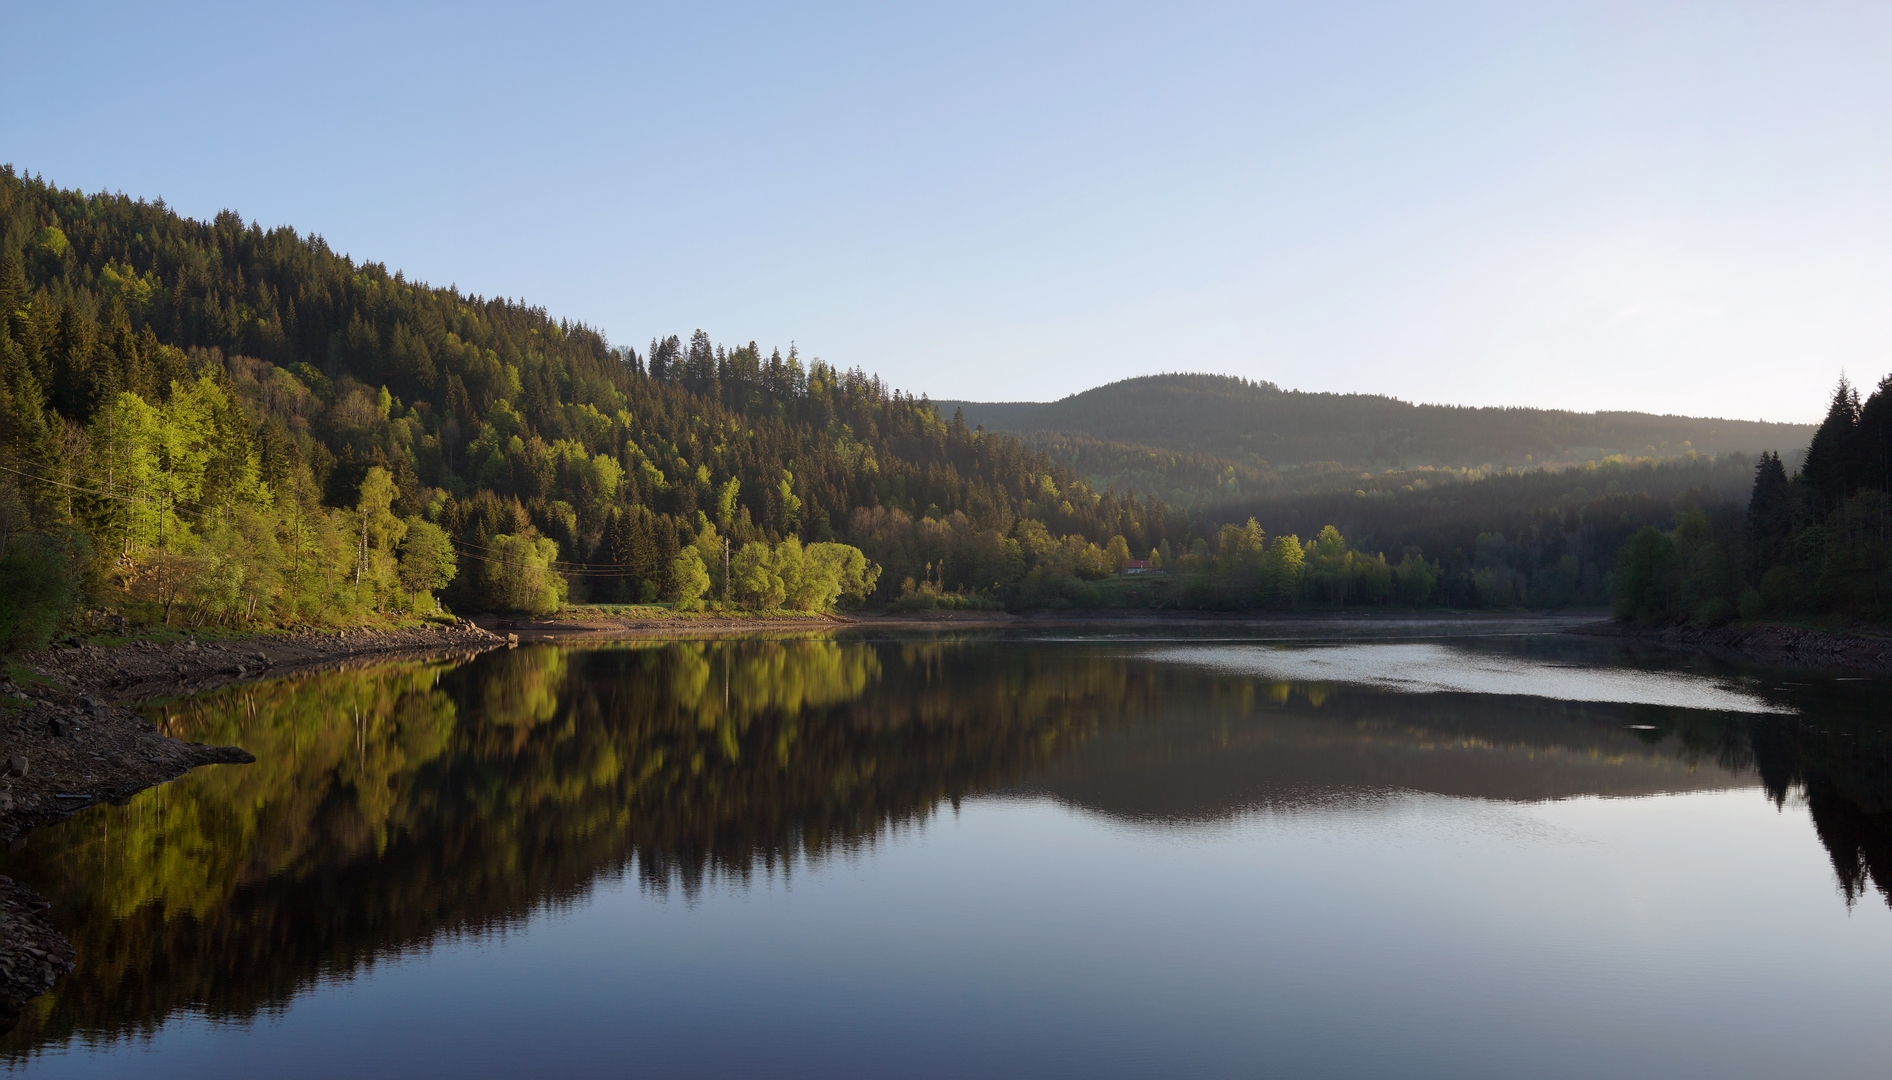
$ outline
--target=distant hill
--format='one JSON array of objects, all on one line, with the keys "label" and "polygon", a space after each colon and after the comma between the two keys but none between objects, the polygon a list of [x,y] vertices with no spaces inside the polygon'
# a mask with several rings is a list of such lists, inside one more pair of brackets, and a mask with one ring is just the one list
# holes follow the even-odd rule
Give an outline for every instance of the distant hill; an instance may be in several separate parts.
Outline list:
[{"label": "distant hill", "polygon": [[[1058,446],[1120,444],[1221,459],[1246,469],[1267,471],[1327,462],[1348,468],[1515,467],[1600,460],[1615,455],[1655,458],[1796,449],[1806,446],[1813,433],[1812,425],[1616,412],[1585,413],[1531,408],[1480,408],[1414,404],[1382,395],[1286,392],[1271,383],[1207,374],[1166,374],[1122,380],[1049,403],[935,402],[945,418],[961,409],[967,424],[1019,435],[1056,453]],[[1198,458],[1190,472],[1204,467]]]}]

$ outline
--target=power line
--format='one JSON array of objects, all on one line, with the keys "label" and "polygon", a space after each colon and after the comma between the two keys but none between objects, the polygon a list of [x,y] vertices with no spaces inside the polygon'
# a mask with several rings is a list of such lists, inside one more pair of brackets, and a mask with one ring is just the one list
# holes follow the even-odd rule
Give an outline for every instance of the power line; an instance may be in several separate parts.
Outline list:
[{"label": "power line", "polygon": [[63,481],[57,480],[6,466],[0,466],[0,470],[42,483],[65,488],[93,496],[118,499],[131,502],[157,502],[152,497],[118,493],[82,487]]},{"label": "power line", "polygon": [[[154,504],[181,516],[193,516],[200,520],[212,509],[180,507],[175,500],[89,488],[0,464],[0,471],[19,476],[40,483],[63,488],[94,497],[113,499],[125,502]],[[591,577],[619,577],[644,569],[638,565],[625,563],[593,564],[553,561],[547,568],[566,576]],[[449,536],[450,541],[458,547],[502,555],[498,549]],[[481,562],[498,563],[503,561],[464,552],[465,557]]]},{"label": "power line", "polygon": [[6,466],[0,466],[0,470],[43,484],[64,488],[91,496],[135,503],[167,504],[159,507],[181,516],[195,516],[201,521],[205,514],[213,512],[214,508],[192,508],[179,506],[174,496],[168,499],[88,488]]}]

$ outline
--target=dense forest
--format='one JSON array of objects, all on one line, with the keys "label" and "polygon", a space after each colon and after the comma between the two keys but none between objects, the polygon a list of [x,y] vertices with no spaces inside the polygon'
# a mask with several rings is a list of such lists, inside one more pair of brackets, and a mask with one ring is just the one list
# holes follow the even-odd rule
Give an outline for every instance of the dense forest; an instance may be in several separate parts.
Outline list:
[{"label": "dense forest", "polygon": [[[337,625],[430,610],[551,612],[570,600],[819,611],[872,602],[901,608],[1075,606],[1230,608],[1314,605],[1558,606],[1609,601],[1621,550],[1672,574],[1644,534],[1665,536],[1688,567],[1699,535],[1719,545],[1713,586],[1666,587],[1660,611],[1695,616],[1709,592],[1727,603],[1708,611],[1800,612],[1881,603],[1843,583],[1878,556],[1865,538],[1884,511],[1883,391],[1862,404],[1845,389],[1794,480],[1773,451],[1758,466],[1783,511],[1739,510],[1754,460],[1730,449],[1800,428],[1663,417],[1421,407],[1378,397],[1293,394],[1239,380],[1177,375],[1119,384],[1040,408],[1104,418],[1128,439],[1171,433],[1235,455],[1045,430],[1022,441],[858,371],[697,333],[653,339],[642,353],[534,306],[429,286],[332,251],[322,239],[221,214],[204,223],[125,195],[71,192],[4,168],[0,186],[0,647],[45,640],[63,627]],[[1553,464],[1550,457],[1639,443],[1656,454]],[[1263,458],[1288,446],[1323,456],[1278,471]],[[1351,455],[1397,462],[1375,472],[1343,463]],[[1416,463],[1451,456],[1487,459],[1472,467]],[[1488,463],[1503,454],[1523,455],[1523,471]]]},{"label": "dense forest", "polygon": [[[1027,447],[1043,452],[1099,489],[1135,492],[1162,500],[1170,506],[1188,508],[1266,491],[1281,491],[1286,485],[1282,474],[1264,462],[1250,464],[1202,453],[1161,449],[1138,443],[1128,443],[1069,432],[1029,432],[1019,436]],[[1296,485],[1333,487],[1336,473],[1341,483],[1349,483],[1357,470],[1334,465],[1329,468],[1316,467],[1293,470]]]},{"label": "dense forest", "polygon": [[1882,622],[1892,616],[1892,375],[1864,400],[1843,378],[1794,471],[1779,451],[1637,460],[1611,459],[1574,468],[1515,471],[1424,469],[1360,473],[1353,491],[1282,486],[1260,498],[1226,497],[1200,510],[1199,537],[1173,560],[1182,573],[1172,595],[1180,605],[1246,607],[1268,602],[1441,604],[1456,607],[1543,607],[1612,603],[1619,617],[1647,622],[1688,621],[1713,627],[1739,618]]},{"label": "dense forest", "polygon": [[1685,619],[1712,625],[1735,619],[1810,617],[1881,622],[1892,617],[1892,376],[1887,376],[1862,404],[1857,390],[1842,377],[1823,421],[1807,446],[1803,465],[1792,476],[1778,454],[1763,454],[1754,467],[1745,513],[1737,506],[1697,506],[1685,510],[1670,529],[1652,524],[1633,535],[1621,556],[1615,599],[1618,616],[1650,622]]},{"label": "dense forest", "polygon": [[[458,609],[547,611],[568,599],[817,608],[888,594],[929,569],[902,556],[926,549],[928,522],[940,522],[1011,563],[1012,579],[1125,534],[1139,547],[1187,532],[1157,504],[1096,490],[1014,439],[983,435],[867,375],[748,345],[716,346],[702,333],[654,340],[643,355],[536,307],[429,286],[334,252],[319,238],[245,222],[233,212],[192,222],[159,203],[65,189],[0,169],[0,537],[5,539],[0,622],[15,641],[43,637],[80,602],[138,620],[262,624],[334,623],[429,605],[435,590]],[[1005,543],[1027,518],[1052,542],[1023,548]]]},{"label": "dense forest", "polygon": [[[1303,599],[1339,603],[1432,603],[1461,608],[1530,606],[1540,608],[1608,604],[1618,552],[1640,528],[1670,526],[1678,514],[1702,511],[1737,520],[1752,460],[1741,454],[1714,460],[1704,458],[1659,462],[1609,462],[1593,467],[1494,474],[1421,471],[1356,478],[1354,490],[1320,491],[1232,501],[1210,508],[1210,518],[1229,522],[1213,535],[1220,537],[1242,521],[1258,541],[1265,535],[1324,536],[1324,555],[1304,546]],[[1225,544],[1198,544],[1193,560],[1220,570],[1194,586],[1202,602],[1245,607],[1248,583],[1221,551]]]},{"label": "dense forest", "polygon": [[[1619,456],[1661,458],[1723,454],[1804,445],[1813,429],[1799,425],[1616,412],[1587,413],[1521,408],[1476,408],[1413,404],[1382,395],[1285,392],[1272,383],[1208,374],[1170,374],[1122,380],[1050,403],[941,402],[942,409],[959,408],[970,424],[1021,435],[1030,443],[1054,449],[1067,444],[1083,451],[1080,474],[1093,481],[1119,480],[1125,489],[1163,493],[1173,504],[1212,501],[1225,495],[1228,479],[1240,479],[1243,493],[1256,496],[1283,477],[1302,490],[1319,485],[1330,471],[1416,467],[1491,468],[1578,465]],[[1200,478],[1206,458],[1224,462],[1207,485]],[[1224,471],[1231,468],[1251,474],[1237,477]]]}]

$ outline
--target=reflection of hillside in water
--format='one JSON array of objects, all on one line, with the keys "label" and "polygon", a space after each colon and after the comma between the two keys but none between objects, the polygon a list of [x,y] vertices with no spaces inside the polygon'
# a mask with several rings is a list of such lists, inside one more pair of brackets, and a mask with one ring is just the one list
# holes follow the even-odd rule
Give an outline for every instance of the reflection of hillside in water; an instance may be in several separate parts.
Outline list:
[{"label": "reflection of hillside in water", "polygon": [[1666,739],[1652,745],[1630,729],[1631,707],[1529,698],[1492,698],[1460,694],[1387,695],[1315,683],[1246,683],[1255,693],[1224,700],[1179,696],[1171,701],[1160,730],[1129,728],[1101,737],[1032,778],[1028,787],[1095,811],[1132,819],[1207,820],[1253,810],[1288,809],[1403,790],[1491,800],[1534,801],[1582,796],[1635,796],[1752,785],[1745,771]]},{"label": "reflection of hillside in water", "polygon": [[[1768,697],[1773,715],[1680,709],[1657,706],[1455,694],[1385,694],[1322,683],[1236,680],[1190,685],[1208,696],[1169,695],[1161,728],[1120,727],[1058,760],[1015,791],[1046,794],[1092,811],[1130,820],[1183,823],[1219,819],[1243,813],[1329,805],[1401,791],[1497,800],[1534,801],[1585,796],[1622,797],[1759,785],[1777,805],[1803,799],[1849,904],[1875,889],[1892,905],[1892,729],[1884,720],[1882,695],[1853,693],[1824,682]],[[1520,640],[1507,651],[1529,655],[1532,643]]]},{"label": "reflection of hillside in water", "polygon": [[39,834],[5,869],[47,892],[80,953],[80,968],[35,1002],[3,1045],[14,1055],[67,1037],[112,1038],[149,1030],[179,1008],[239,1019],[282,1004],[317,977],[346,974],[399,951],[516,922],[541,905],[578,896],[596,879],[634,865],[647,887],[695,890],[714,872],[739,877],[862,844],[947,802],[1015,779],[1122,712],[1122,678],[1100,663],[1037,671],[1019,663],[983,665],[977,675],[922,647],[882,649],[820,640],[674,644],[567,652],[547,647],[492,654],[459,668],[419,665],[330,673],[225,691],[170,707],[162,723],[180,737],[250,747],[256,766],[206,770]]},{"label": "reflection of hillside in water", "polygon": [[179,1008],[239,1019],[282,1005],[315,978],[345,975],[401,951],[514,923],[632,866],[647,889],[697,891],[708,877],[789,871],[982,792],[1037,791],[1122,817],[1192,820],[1394,789],[1519,800],[1697,790],[1762,780],[1777,797],[1804,790],[1850,895],[1889,880],[1883,737],[1837,740],[1794,720],[1456,695],[1391,696],[1131,661],[1099,647],[978,643],[844,643],[804,640],[673,643],[567,651],[544,647],[493,654],[459,667],[419,664],[321,675],[233,689],[170,706],[163,723],[185,739],[245,745],[259,760],[249,767],[209,769],[39,834],[3,870],[48,892],[80,952],[80,969],[39,1000],[1,1047],[14,1056],[74,1035],[108,1039],[150,1030]]}]

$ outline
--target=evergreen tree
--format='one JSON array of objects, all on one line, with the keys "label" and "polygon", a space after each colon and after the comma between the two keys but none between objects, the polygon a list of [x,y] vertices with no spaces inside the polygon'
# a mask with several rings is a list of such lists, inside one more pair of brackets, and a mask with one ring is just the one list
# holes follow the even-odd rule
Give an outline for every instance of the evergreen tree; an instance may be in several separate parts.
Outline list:
[{"label": "evergreen tree", "polygon": [[1800,474],[1817,513],[1823,514],[1851,493],[1852,473],[1854,466],[1854,440],[1860,409],[1857,392],[1843,376],[1835,389],[1825,418],[1810,442]]},{"label": "evergreen tree", "polygon": [[1793,528],[1793,497],[1791,485],[1779,456],[1771,452],[1763,452],[1755,468],[1755,477],[1747,512],[1749,550],[1756,578],[1768,568],[1785,561]]},{"label": "evergreen tree", "polygon": [[1859,410],[1851,448],[1851,479],[1856,488],[1892,493],[1892,374],[1881,381]]}]

